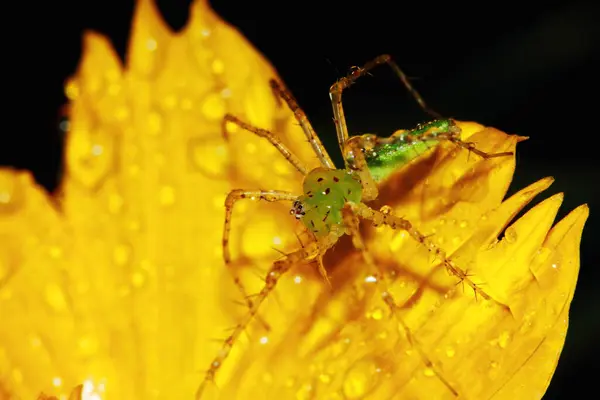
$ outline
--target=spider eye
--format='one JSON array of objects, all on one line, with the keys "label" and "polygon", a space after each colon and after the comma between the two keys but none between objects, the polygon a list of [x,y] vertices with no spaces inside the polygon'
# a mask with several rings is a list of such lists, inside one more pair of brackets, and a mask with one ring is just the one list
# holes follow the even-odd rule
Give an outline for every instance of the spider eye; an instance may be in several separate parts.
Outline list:
[{"label": "spider eye", "polygon": [[300,201],[296,200],[293,204],[293,206],[291,210],[290,209],[290,214],[294,215],[296,219],[301,219],[301,217],[305,215],[305,211],[304,211],[302,203]]}]

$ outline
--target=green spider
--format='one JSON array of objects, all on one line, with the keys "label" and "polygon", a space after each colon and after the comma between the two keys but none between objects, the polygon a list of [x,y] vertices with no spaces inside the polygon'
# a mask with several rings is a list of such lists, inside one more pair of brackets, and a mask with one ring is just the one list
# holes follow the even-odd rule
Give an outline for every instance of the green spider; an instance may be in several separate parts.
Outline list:
[{"label": "green spider", "polygon": [[[196,394],[198,400],[207,383],[212,381],[241,334],[256,316],[261,305],[274,289],[279,279],[294,265],[316,261],[321,275],[329,282],[328,276],[322,261],[323,256],[343,235],[350,234],[354,246],[363,256],[377,282],[381,297],[395,316],[398,307],[392,296],[385,288],[383,275],[379,270],[367,250],[359,232],[359,219],[368,220],[375,226],[386,225],[393,229],[405,231],[444,264],[448,272],[472,288],[477,295],[490,301],[490,297],[473,282],[465,271],[454,264],[443,250],[421,233],[407,220],[392,214],[390,208],[385,206],[378,211],[365,204],[378,198],[378,185],[396,170],[421,154],[430,147],[443,140],[447,140],[484,158],[511,156],[512,152],[489,154],[476,149],[473,143],[463,142],[460,138],[461,129],[450,119],[441,119],[438,114],[429,109],[421,97],[411,85],[406,76],[388,55],[382,55],[367,63],[361,68],[355,68],[345,77],[339,80],[330,87],[330,94],[338,141],[345,163],[345,169],[336,169],[334,165],[307,118],[291,94],[274,79],[269,82],[276,95],[285,101],[294,114],[322,166],[309,171],[302,163],[272,132],[252,126],[232,115],[226,115],[223,124],[230,122],[269,141],[304,177],[303,194],[299,195],[288,192],[275,190],[247,190],[237,189],[230,192],[225,201],[226,214],[222,241],[225,264],[232,275],[234,281],[246,300],[248,312],[241,322],[235,327],[210,365],[205,377]],[[233,204],[242,199],[264,200],[268,202],[288,201],[292,203],[290,213],[300,220],[312,235],[313,240],[299,249],[274,262],[264,279],[265,285],[259,293],[250,298],[232,266],[229,245]],[[397,132],[389,138],[381,138],[374,135],[366,135],[349,137],[341,99],[342,92],[372,68],[387,63],[396,73],[413,96],[424,110],[438,119],[418,126],[413,130]],[[421,350],[424,362],[433,370],[455,396],[459,395],[439,373]],[[410,340],[411,335],[405,323],[398,317],[400,323]]]}]

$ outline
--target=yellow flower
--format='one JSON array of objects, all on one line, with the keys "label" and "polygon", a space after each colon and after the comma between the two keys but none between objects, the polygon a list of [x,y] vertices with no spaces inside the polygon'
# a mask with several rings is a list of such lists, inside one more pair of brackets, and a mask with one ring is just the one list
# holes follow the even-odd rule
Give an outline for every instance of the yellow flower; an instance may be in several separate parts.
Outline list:
[{"label": "yellow flower", "polygon": [[[230,143],[223,140],[219,128],[225,111],[277,133],[299,158],[316,167],[317,162],[290,112],[277,104],[267,83],[276,72],[236,31],[221,21],[202,0],[194,2],[189,25],[180,33],[169,32],[150,0],[139,0],[126,64],[123,68],[107,40],[94,32],[85,34],[84,55],[76,76],[65,85],[71,107],[64,176],[59,196],[50,196],[36,185],[28,172],[0,170],[0,398],[34,399],[42,393],[68,399],[192,399],[224,336],[248,312],[222,261],[221,237],[226,193],[235,188],[301,191],[301,177],[268,143],[244,131],[232,132]],[[377,262],[385,266],[390,288],[400,309],[393,319],[366,274],[365,266],[346,238],[324,259],[334,287],[330,290],[312,265],[298,265],[283,278],[217,373],[215,385],[209,385],[205,394],[225,399],[284,398],[356,399],[363,398],[453,398],[456,393],[465,399],[541,398],[554,371],[564,340],[579,264],[579,239],[589,210],[583,205],[552,227],[562,196],[558,194],[542,202],[510,226],[510,221],[533,197],[548,187],[552,179],[543,179],[502,202],[514,170],[514,158],[483,161],[445,144],[407,166],[383,186],[379,201],[408,219],[443,248],[493,300],[476,299],[406,234],[385,228],[365,229],[365,238]],[[300,247],[295,234],[301,229],[284,204],[266,204],[247,201],[235,209],[231,244],[236,267],[251,294],[261,289],[265,272],[278,256],[273,247],[287,253]],[[472,123],[461,123],[465,136],[486,151],[513,150],[519,138]],[[410,339],[400,320],[410,329]]]}]

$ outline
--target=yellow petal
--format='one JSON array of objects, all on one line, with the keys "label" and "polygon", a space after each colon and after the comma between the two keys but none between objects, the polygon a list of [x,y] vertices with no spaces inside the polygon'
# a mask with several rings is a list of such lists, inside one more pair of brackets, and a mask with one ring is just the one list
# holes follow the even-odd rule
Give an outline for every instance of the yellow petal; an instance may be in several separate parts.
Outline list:
[{"label": "yellow petal", "polygon": [[[84,36],[84,54],[76,75],[66,83],[65,91],[71,103],[64,176],[59,195],[52,199],[32,182],[31,174],[0,169],[0,350],[0,397],[51,399],[45,393],[72,400],[90,398],[114,399],[191,398],[228,331],[248,312],[221,258],[225,195],[233,188],[301,191],[302,177],[264,140],[228,125],[230,141],[223,138],[220,120],[229,112],[256,126],[272,130],[310,169],[319,164],[292,114],[274,98],[267,80],[278,77],[274,69],[237,31],[223,22],[202,0],[192,3],[189,25],[179,33],[170,32],[151,0],[138,0],[125,68],[105,38],[92,32]],[[384,228],[364,230],[368,246],[385,273],[387,289],[399,307],[394,317],[379,296],[371,273],[345,237],[324,258],[334,289],[328,287],[312,265],[297,265],[283,277],[233,349],[205,394],[207,398],[311,398],[328,399],[391,398],[539,398],[545,391],[561,350],[579,265],[579,241],[588,210],[582,205],[551,229],[562,196],[550,197],[507,228],[516,214],[552,181],[543,179],[503,201],[516,165],[513,157],[485,160],[445,143],[401,170],[382,187],[378,206],[389,205],[445,250],[493,300],[477,299],[420,246],[404,233]],[[286,253],[301,247],[295,234],[303,229],[288,213],[289,205],[245,201],[235,207],[231,241],[234,268],[251,294],[262,288],[266,269],[280,256],[272,247]],[[463,137],[487,152],[512,151],[522,139],[472,122],[462,122]]]}]

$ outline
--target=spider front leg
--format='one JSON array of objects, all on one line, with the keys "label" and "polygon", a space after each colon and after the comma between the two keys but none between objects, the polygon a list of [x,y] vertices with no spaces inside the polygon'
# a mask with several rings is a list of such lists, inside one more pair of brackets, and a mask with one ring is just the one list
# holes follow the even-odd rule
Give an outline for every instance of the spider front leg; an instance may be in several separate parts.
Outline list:
[{"label": "spider front leg", "polygon": [[[236,189],[230,192],[225,201],[225,220],[222,240],[223,256],[225,265],[231,276],[234,283],[240,292],[248,308],[252,309],[253,303],[238,275],[232,263],[229,247],[229,240],[231,228],[231,222],[234,205],[238,200],[245,199],[264,200],[269,202],[286,201],[292,201],[296,200],[298,196],[285,191],[253,191]],[[262,323],[267,327],[266,323]]]},{"label": "spider front leg", "polygon": [[[212,361],[203,381],[198,388],[196,394],[196,400],[200,399],[204,390],[209,383],[214,381],[216,374],[229,355],[234,345],[242,334],[247,328],[253,319],[257,314],[262,304],[275,289],[277,284],[281,277],[297,264],[312,261],[323,254],[337,242],[338,238],[338,234],[333,232],[316,241],[312,242],[300,249],[287,255],[281,260],[276,261],[269,270],[264,280],[265,284],[258,294],[253,296],[254,300],[250,305],[247,313],[240,323],[237,324],[230,335],[224,341],[222,346],[217,355]],[[260,193],[258,192],[244,192],[247,193]]]},{"label": "spider front leg", "polygon": [[410,83],[406,75],[392,59],[390,55],[381,55],[368,62],[361,68],[355,68],[346,76],[340,79],[330,87],[330,97],[332,105],[338,141],[341,150],[344,151],[345,144],[349,137],[345,116],[342,104],[342,92],[349,87],[359,78],[368,74],[370,70],[380,65],[388,64],[394,72],[400,78],[404,85],[423,110],[435,118],[441,118],[441,115],[428,107],[422,97]]},{"label": "spider front leg", "polygon": [[260,137],[264,138],[280,152],[290,164],[304,176],[307,175],[308,171],[301,161],[287,148],[275,134],[265,129],[255,127],[230,114],[226,114],[222,121],[222,133],[225,139],[229,140],[229,133],[227,129],[227,123],[229,122],[234,124],[249,132],[250,132]]},{"label": "spider front leg", "polygon": [[394,229],[398,229],[406,231],[413,239],[420,243],[431,253],[437,258],[441,260],[449,273],[472,288],[476,296],[482,297],[487,300],[492,300],[502,307],[510,311],[508,306],[493,299],[475,283],[469,277],[466,271],[457,266],[446,254],[444,250],[431,241],[428,237],[419,232],[408,220],[398,217],[387,211],[381,211],[375,210],[362,203],[351,205],[352,211],[361,218],[368,220],[375,226],[386,225]]},{"label": "spider front leg", "polygon": [[269,82],[272,89],[277,99],[283,99],[290,109],[294,114],[314,152],[324,168],[336,169],[327,151],[318,137],[306,115],[290,92],[280,83],[272,78]]}]

